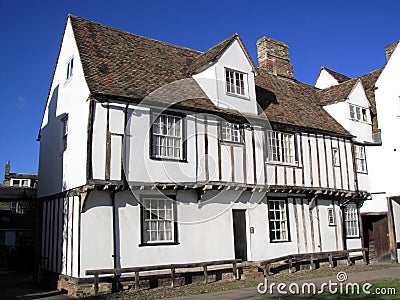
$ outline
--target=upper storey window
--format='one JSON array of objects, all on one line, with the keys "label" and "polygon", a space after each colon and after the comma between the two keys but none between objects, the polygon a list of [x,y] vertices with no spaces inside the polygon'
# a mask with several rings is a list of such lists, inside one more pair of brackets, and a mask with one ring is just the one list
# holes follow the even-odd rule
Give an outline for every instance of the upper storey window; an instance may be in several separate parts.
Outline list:
[{"label": "upper storey window", "polygon": [[243,96],[247,95],[246,94],[245,81],[245,74],[234,70],[226,69],[225,71],[226,85],[226,89],[227,93]]},{"label": "upper storey window", "polygon": [[66,77],[66,81],[67,81],[72,77],[73,73],[74,62],[74,58],[73,57],[67,62]]},{"label": "upper storey window", "polygon": [[368,122],[367,112],[367,108],[365,108],[351,104],[349,104],[350,118],[351,119],[356,121],[367,122]]},{"label": "upper storey window", "polygon": [[182,118],[178,116],[167,115],[165,114],[160,114],[154,121],[152,128],[152,148],[151,146],[153,158],[162,158],[178,160],[183,160],[183,137]]},{"label": "upper storey window", "polygon": [[241,143],[243,142],[242,133],[242,131],[239,124],[232,123],[228,122],[221,122],[221,140],[226,142]]},{"label": "upper storey window", "polygon": [[64,152],[67,148],[68,142],[68,115],[67,115],[62,119],[63,125],[63,131],[62,135],[63,141],[63,150]]},{"label": "upper storey window", "polygon": [[285,133],[273,131],[267,131],[268,147],[268,157],[270,162],[280,163],[287,164],[296,164],[295,139],[294,134]]}]

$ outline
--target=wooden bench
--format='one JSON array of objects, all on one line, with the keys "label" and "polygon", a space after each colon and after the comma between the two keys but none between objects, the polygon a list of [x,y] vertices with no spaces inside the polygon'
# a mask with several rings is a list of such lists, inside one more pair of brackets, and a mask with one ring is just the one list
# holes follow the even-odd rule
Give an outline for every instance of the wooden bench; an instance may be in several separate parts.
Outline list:
[{"label": "wooden bench", "polygon": [[272,265],[279,262],[288,265],[289,274],[293,272],[293,265],[305,262],[310,264],[310,270],[314,270],[316,267],[316,262],[324,260],[329,260],[329,267],[334,267],[334,260],[345,259],[347,260],[347,265],[351,265],[351,260],[353,257],[349,254],[360,252],[362,253],[363,263],[368,264],[367,254],[368,248],[358,248],[356,249],[352,249],[336,251],[318,252],[309,253],[293,254],[278,257],[266,260],[259,262],[260,267],[264,270],[264,276],[270,275],[270,270]]},{"label": "wooden bench", "polygon": [[112,269],[100,269],[86,270],[85,275],[94,275],[94,292],[95,296],[98,296],[99,288],[99,275],[111,275],[115,278],[119,278],[123,274],[134,273],[135,291],[140,289],[139,279],[140,281],[140,272],[157,271],[169,270],[169,272],[171,279],[171,287],[176,287],[176,279],[177,269],[202,268],[204,276],[204,284],[208,283],[208,274],[210,266],[218,266],[232,264],[232,269],[234,277],[237,279],[237,264],[243,260],[237,259],[235,260],[229,260],[213,261],[194,263],[182,264],[178,264],[158,265],[152,266],[132,267]]}]

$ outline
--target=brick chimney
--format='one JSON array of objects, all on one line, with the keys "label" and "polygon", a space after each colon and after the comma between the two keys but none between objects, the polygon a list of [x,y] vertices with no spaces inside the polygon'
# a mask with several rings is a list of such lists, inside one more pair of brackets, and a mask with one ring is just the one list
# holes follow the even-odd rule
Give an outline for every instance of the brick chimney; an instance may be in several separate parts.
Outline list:
[{"label": "brick chimney", "polygon": [[389,45],[385,46],[386,60],[386,62],[388,62],[391,56],[396,48],[397,44],[398,46],[399,41],[397,41]]},{"label": "brick chimney", "polygon": [[268,71],[274,74],[290,78],[294,78],[293,67],[290,61],[288,49],[288,45],[280,41],[264,36],[257,41],[258,59],[259,67]]},{"label": "brick chimney", "polygon": [[10,184],[10,161],[8,160],[6,164],[5,169],[3,185],[5,186],[9,186]]}]

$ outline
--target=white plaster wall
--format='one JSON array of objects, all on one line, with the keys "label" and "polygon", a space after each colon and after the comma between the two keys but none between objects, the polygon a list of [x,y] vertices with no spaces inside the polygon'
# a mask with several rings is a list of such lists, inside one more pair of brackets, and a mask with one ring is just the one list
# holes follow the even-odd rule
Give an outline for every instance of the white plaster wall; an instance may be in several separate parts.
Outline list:
[{"label": "white plaster wall", "polygon": [[[202,72],[193,76],[193,77],[216,106],[233,109],[243,113],[257,113],[255,93],[254,74],[251,65],[237,40],[235,40],[224,52],[219,58],[217,62]],[[242,97],[229,95],[226,91],[225,74],[225,68],[242,72],[248,75],[244,78],[247,89],[246,95]]]},{"label": "white plaster wall", "polygon": [[331,86],[339,84],[338,83],[338,81],[328,72],[324,69],[323,68],[320,72],[315,84],[315,87],[322,89],[324,89]]},{"label": "white plaster wall", "polygon": [[81,263],[80,276],[84,277],[85,270],[89,269],[104,268],[113,268],[113,260],[112,256],[113,252],[112,213],[111,199],[109,193],[104,191],[93,191],[90,194],[85,204],[83,212],[81,214],[81,238],[80,261]]},{"label": "white plaster wall", "polygon": [[[74,37],[70,21],[68,19],[56,67],[41,126],[40,141],[39,173],[38,196],[41,197],[49,195],[82,185],[86,183],[87,124],[88,120],[89,104],[87,100],[89,95],[89,90],[85,80],[81,63],[76,43]],[[62,138],[63,126],[61,119],[68,113],[68,149],[63,154],[63,140]],[[66,73],[67,63],[73,55],[74,61],[73,74],[71,79],[66,81]]]},{"label": "white plaster wall", "polygon": [[380,161],[373,168],[369,168],[371,176],[371,182],[374,182],[374,188],[387,192],[387,196],[393,196],[400,195],[400,188],[398,172],[400,168],[400,139],[399,135],[400,121],[400,87],[398,79],[400,75],[400,48],[398,44],[396,49],[387,63],[376,83],[377,88],[375,92],[376,103],[378,118],[378,125],[381,130],[382,141],[382,145],[378,151],[371,151],[371,159],[375,161]]},{"label": "white plaster wall", "polygon": [[[167,195],[176,195],[178,236],[178,244],[171,245],[151,246],[141,245],[141,213],[140,200],[144,196],[164,196],[153,190],[136,190],[133,197],[130,191],[116,193],[117,245],[117,266],[125,267],[177,263],[185,263],[212,260],[234,259],[234,246],[232,209],[242,209],[246,210],[247,253],[249,261],[256,261],[293,253],[303,253],[309,251],[313,251],[310,230],[310,212],[307,199],[301,206],[301,198],[289,198],[288,206],[290,241],[277,243],[271,242],[269,238],[268,206],[263,193],[257,193],[229,191],[209,191],[198,205],[197,194],[192,190],[166,191]],[[108,191],[93,191],[88,198],[81,216],[81,248],[80,255],[81,267],[80,276],[84,278],[86,269],[113,268],[112,210],[111,201]],[[341,238],[339,231],[335,233],[335,227],[327,227],[327,215],[326,211],[330,200],[320,200],[319,214],[322,244],[322,250],[336,250]],[[315,251],[319,251],[318,218],[315,207],[311,212],[313,216],[315,243]],[[254,233],[250,234],[250,227],[254,228]],[[298,220],[297,226],[295,221],[296,215]],[[339,240],[335,242],[336,234]],[[341,224],[338,218],[337,225]]]}]

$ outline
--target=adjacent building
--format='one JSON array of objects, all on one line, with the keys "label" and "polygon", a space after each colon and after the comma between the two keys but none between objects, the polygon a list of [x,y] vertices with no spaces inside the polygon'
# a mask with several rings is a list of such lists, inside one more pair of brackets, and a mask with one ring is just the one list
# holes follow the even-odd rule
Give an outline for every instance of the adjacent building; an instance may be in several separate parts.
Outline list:
[{"label": "adjacent building", "polygon": [[385,66],[362,76],[354,78],[350,78],[324,67],[320,71],[315,86],[321,89],[320,94],[321,103],[329,114],[333,117],[354,136],[354,153],[357,178],[360,189],[366,190],[371,194],[372,200],[366,202],[360,209],[363,223],[364,241],[364,246],[369,248],[371,256],[383,260],[387,259],[395,261],[400,258],[400,187],[399,175],[400,161],[400,139],[399,135],[400,123],[400,88],[398,80],[400,73],[400,47],[398,41],[385,47],[386,57],[386,62]]},{"label": "adjacent building", "polygon": [[3,184],[0,187],[0,267],[23,270],[33,270],[33,259],[35,251],[35,240],[39,238],[35,236],[37,222],[41,222],[38,216],[38,204],[36,196],[37,175],[33,174],[10,173],[10,161],[6,162]]}]

